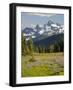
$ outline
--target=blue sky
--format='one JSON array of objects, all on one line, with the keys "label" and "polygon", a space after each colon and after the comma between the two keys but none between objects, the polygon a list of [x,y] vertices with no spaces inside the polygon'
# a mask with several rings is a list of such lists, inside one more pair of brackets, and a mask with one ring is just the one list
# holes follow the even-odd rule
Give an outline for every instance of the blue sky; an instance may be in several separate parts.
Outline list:
[{"label": "blue sky", "polygon": [[46,24],[49,20],[51,20],[56,23],[64,24],[64,15],[62,14],[51,14],[37,13],[32,13],[22,12],[21,15],[21,29],[25,29],[23,28],[28,27],[32,25],[38,25],[36,24],[42,25]]}]

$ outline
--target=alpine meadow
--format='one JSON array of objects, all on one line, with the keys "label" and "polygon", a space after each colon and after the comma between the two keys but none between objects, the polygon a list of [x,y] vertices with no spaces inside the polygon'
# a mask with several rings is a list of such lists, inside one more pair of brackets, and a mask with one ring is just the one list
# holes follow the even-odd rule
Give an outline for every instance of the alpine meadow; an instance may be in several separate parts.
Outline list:
[{"label": "alpine meadow", "polygon": [[47,13],[49,14],[39,13],[32,13],[22,12],[21,15],[21,33],[22,31],[21,36],[21,55],[22,53],[21,58],[21,77],[33,77],[50,76],[60,76],[64,75],[64,15],[62,14],[55,14],[51,13],[53,14]]}]

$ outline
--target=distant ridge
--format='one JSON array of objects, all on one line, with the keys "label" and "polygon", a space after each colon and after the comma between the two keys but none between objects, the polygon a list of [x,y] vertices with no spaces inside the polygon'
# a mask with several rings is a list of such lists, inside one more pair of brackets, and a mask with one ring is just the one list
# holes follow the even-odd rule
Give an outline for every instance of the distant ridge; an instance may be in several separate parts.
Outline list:
[{"label": "distant ridge", "polygon": [[60,33],[62,34],[56,34],[43,39],[36,41],[34,41],[34,45],[37,46],[44,46],[48,47],[50,44],[54,44],[54,43],[59,41],[60,39],[64,39],[64,33]]}]

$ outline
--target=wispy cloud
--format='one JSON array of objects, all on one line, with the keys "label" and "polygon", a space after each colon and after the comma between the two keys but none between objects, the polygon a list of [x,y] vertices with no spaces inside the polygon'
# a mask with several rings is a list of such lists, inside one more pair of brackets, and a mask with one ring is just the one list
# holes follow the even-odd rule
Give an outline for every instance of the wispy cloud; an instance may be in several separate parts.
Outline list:
[{"label": "wispy cloud", "polygon": [[45,17],[50,17],[55,15],[57,14],[47,13],[34,13],[36,12],[32,13],[28,12],[25,14],[32,15],[44,17],[47,16]]}]

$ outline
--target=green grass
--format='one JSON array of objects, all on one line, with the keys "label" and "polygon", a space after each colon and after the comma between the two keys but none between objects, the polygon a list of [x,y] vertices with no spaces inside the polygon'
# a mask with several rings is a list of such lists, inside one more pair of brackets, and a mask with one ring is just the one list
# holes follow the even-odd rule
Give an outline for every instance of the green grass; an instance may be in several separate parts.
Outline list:
[{"label": "green grass", "polygon": [[29,55],[25,56],[22,56],[21,67],[22,65],[21,70],[21,76],[24,77],[31,77],[46,76],[51,76],[60,75],[64,75],[64,57],[63,53],[39,53],[41,54],[37,53],[34,53],[33,56],[35,57],[31,58],[33,57]]}]

